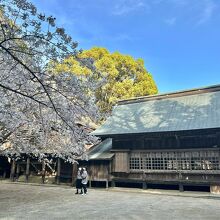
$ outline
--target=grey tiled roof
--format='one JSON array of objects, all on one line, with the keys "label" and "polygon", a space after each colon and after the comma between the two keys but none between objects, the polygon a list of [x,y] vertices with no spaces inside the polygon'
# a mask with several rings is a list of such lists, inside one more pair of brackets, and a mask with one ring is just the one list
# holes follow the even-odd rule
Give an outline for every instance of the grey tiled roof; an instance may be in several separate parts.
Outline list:
[{"label": "grey tiled roof", "polygon": [[176,131],[200,129],[211,128],[220,128],[220,91],[211,91],[199,94],[182,95],[175,97],[164,97],[161,99],[151,99],[140,102],[122,103],[114,108],[112,114],[103,125],[93,132],[94,135],[104,135],[123,134],[136,133],[157,132]]},{"label": "grey tiled roof", "polygon": [[110,138],[108,138],[106,139],[99,144],[93,147],[88,153],[89,160],[106,160],[111,159],[114,155],[114,154],[110,152],[110,151],[112,147],[112,139]]}]

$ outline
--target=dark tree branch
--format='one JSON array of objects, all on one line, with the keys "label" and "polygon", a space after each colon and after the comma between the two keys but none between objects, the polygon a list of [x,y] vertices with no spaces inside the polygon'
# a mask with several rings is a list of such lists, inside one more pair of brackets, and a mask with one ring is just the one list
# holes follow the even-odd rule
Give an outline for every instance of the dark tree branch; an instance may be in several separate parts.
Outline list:
[{"label": "dark tree branch", "polygon": [[20,95],[32,100],[44,106],[48,107],[48,105],[36,99],[31,96],[25,94],[17,90],[15,90],[9,87],[2,84],[0,84],[0,88],[1,87],[5,89]]},{"label": "dark tree branch", "polygon": [[[69,124],[63,116],[62,118],[62,116],[58,111],[52,99],[45,86],[42,82],[32,70],[13,54],[6,48],[0,44],[0,47],[4,50],[16,61],[22,66],[29,72],[31,73],[31,74],[38,82],[42,87],[46,94],[49,100],[52,105],[53,108],[56,113],[67,126],[73,131],[74,131],[74,130],[70,124],[69,126]],[[39,101],[38,102],[39,104]]]}]

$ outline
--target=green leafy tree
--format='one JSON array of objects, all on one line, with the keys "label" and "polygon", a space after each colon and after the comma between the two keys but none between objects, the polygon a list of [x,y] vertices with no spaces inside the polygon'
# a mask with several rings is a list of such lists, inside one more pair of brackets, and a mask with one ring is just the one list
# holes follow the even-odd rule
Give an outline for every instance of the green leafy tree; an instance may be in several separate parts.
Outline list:
[{"label": "green leafy tree", "polygon": [[[96,102],[101,112],[106,113],[110,112],[113,106],[118,100],[141,96],[148,95],[156,94],[158,92],[157,87],[153,79],[152,75],[148,72],[144,66],[144,61],[141,59],[135,59],[128,55],[124,55],[118,52],[111,53],[105,48],[94,47],[93,49],[83,51],[82,53],[78,54],[77,58],[71,56],[67,58],[61,63],[55,63],[53,67],[56,73],[66,72],[70,72],[79,76],[83,78],[92,78],[96,83],[100,81],[100,85],[95,91]],[[87,60],[89,59],[93,61],[94,70],[89,67],[82,64],[83,60]]]}]

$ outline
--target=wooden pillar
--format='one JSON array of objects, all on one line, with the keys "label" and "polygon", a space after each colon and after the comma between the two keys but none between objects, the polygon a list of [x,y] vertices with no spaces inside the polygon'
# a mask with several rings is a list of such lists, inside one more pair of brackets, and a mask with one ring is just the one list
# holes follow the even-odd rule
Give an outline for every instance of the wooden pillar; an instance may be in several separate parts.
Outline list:
[{"label": "wooden pillar", "polygon": [[4,171],[3,176],[4,180],[6,177],[6,171]]},{"label": "wooden pillar", "polygon": [[61,166],[61,160],[59,157],[57,160],[57,176],[56,181],[57,179],[57,184],[60,184],[60,180]]},{"label": "wooden pillar", "polygon": [[74,186],[75,186],[76,179],[77,173],[77,163],[73,163],[72,166],[72,181],[71,185]]},{"label": "wooden pillar", "polygon": [[16,181],[18,181],[19,177],[20,169],[20,165],[21,164],[17,163],[16,174]]},{"label": "wooden pillar", "polygon": [[184,188],[183,184],[179,183],[179,190],[180,192],[184,192]]},{"label": "wooden pillar", "polygon": [[108,179],[106,179],[106,188],[110,187],[108,185]]},{"label": "wooden pillar", "polygon": [[26,182],[28,182],[30,171],[30,157],[27,157],[26,164]]},{"label": "wooden pillar", "polygon": [[147,189],[147,184],[144,180],[144,182],[142,182],[142,189],[145,189],[143,190]]},{"label": "wooden pillar", "polygon": [[112,178],[111,185],[111,187],[115,187],[115,182]]},{"label": "wooden pillar", "polygon": [[143,170],[142,179],[142,189],[147,189],[146,176],[146,174]]},{"label": "wooden pillar", "polygon": [[46,183],[45,182],[45,161],[43,159],[42,164],[42,184]]},{"label": "wooden pillar", "polygon": [[14,177],[15,173],[16,163],[14,159],[12,159],[11,168],[10,177],[11,181],[14,181]]}]

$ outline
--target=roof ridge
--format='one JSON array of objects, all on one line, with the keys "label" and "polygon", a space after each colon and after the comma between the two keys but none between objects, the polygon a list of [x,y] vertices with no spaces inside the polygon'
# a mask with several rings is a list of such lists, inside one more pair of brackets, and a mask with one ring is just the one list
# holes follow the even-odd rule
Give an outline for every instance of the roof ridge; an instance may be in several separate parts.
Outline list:
[{"label": "roof ridge", "polygon": [[133,103],[143,102],[153,100],[157,100],[169,98],[179,97],[191,95],[212,92],[220,91],[220,84],[210,86],[197,88],[185,90],[183,90],[172,92],[159,94],[153,95],[136,97],[123,100],[119,100],[116,105],[130,104]]}]

